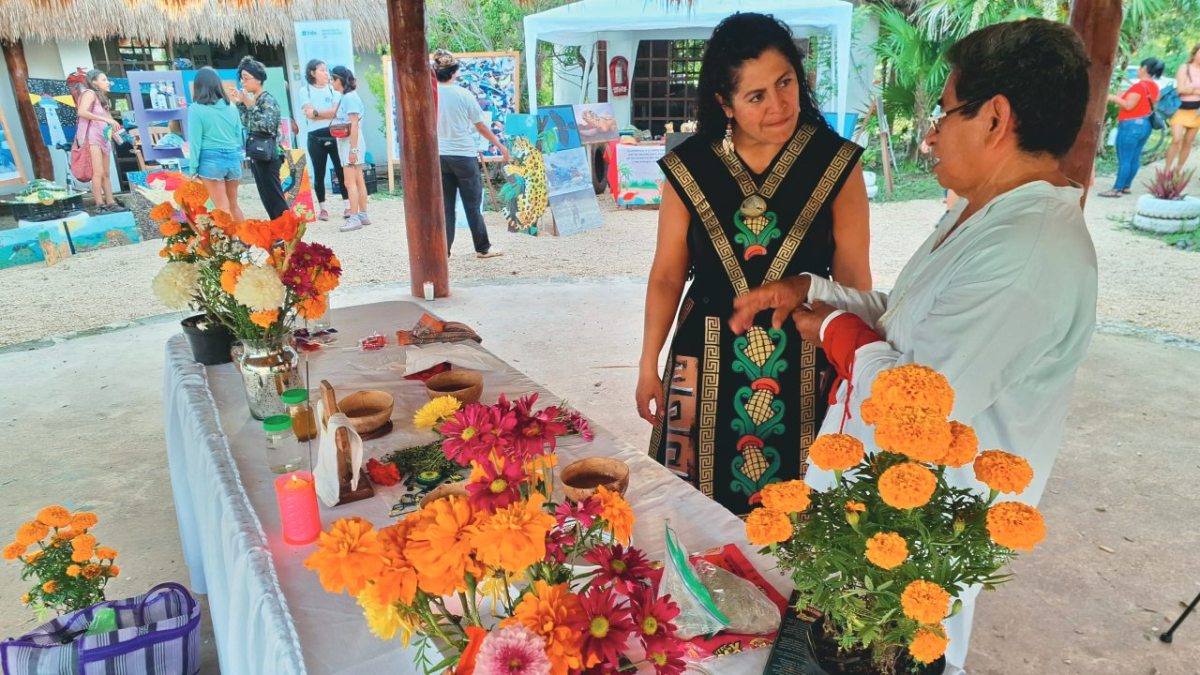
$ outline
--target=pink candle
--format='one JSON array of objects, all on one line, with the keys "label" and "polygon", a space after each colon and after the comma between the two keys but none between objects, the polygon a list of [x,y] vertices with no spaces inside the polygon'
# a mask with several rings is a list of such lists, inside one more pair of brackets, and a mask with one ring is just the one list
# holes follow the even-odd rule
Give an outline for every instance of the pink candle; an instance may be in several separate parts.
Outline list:
[{"label": "pink candle", "polygon": [[321,523],[315,489],[314,477],[308,472],[298,471],[279,476],[275,480],[275,487],[279,506],[284,540],[290,545],[303,545],[311,543],[317,539],[321,529]]}]

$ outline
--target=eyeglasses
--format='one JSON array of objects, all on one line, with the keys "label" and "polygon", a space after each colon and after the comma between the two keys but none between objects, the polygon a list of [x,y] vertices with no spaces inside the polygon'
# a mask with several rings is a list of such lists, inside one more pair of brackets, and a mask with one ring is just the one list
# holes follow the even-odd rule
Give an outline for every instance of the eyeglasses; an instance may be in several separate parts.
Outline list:
[{"label": "eyeglasses", "polygon": [[988,99],[978,99],[964,103],[949,110],[943,112],[939,115],[933,116],[930,120],[933,132],[940,133],[940,126],[946,118],[954,114],[966,111],[969,108],[980,105]]}]

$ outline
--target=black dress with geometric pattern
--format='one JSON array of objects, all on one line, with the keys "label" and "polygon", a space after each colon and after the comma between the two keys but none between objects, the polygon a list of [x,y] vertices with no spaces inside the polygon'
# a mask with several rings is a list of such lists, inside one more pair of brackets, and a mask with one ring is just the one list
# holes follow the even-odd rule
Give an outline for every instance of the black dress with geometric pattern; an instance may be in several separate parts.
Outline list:
[{"label": "black dress with geometric pattern", "polygon": [[745,335],[736,336],[727,328],[735,297],[767,282],[807,272],[829,277],[833,258],[832,204],[863,150],[826,127],[803,123],[762,175],[752,174],[737,155],[725,152],[721,144],[693,136],[659,161],[664,173],[690,212],[688,243],[693,278],[681,302],[664,378],[665,417],[652,436],[649,453],[661,463],[737,515],[746,515],[761,488],[769,483],[803,477],[809,447],[824,416],[832,374],[819,346],[804,342],[789,320],[781,330],[771,329],[771,312],[763,312]]}]

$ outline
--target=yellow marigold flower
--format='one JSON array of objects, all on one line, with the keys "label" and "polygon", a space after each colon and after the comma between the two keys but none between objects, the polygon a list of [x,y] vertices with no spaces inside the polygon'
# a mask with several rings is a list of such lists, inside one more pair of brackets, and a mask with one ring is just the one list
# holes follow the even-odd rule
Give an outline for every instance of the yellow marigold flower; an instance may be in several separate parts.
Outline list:
[{"label": "yellow marigold flower", "polygon": [[71,529],[81,533],[95,526],[98,522],[97,516],[91,512],[79,512],[74,515],[70,524]]},{"label": "yellow marigold flower", "polygon": [[478,560],[491,567],[497,567],[514,574],[520,573],[526,568],[542,560],[546,554],[545,541],[556,523],[555,517],[542,509],[546,498],[540,493],[535,493],[527,500],[514,503],[499,509],[474,527],[471,536],[471,545],[476,549]]},{"label": "yellow marigold flower", "polygon": [[944,419],[950,415],[954,401],[954,392],[946,378],[935,370],[916,364],[909,364],[881,372],[872,384],[871,397],[880,410],[900,408],[918,408],[932,415],[939,415]]},{"label": "yellow marigold flower", "polygon": [[937,486],[937,479],[931,471],[922,465],[912,462],[906,462],[889,467],[878,479],[878,487],[881,498],[888,505],[898,509],[909,509],[923,506],[928,503]]},{"label": "yellow marigold flower", "polygon": [[66,567],[66,572],[67,576],[74,577],[78,577],[82,572],[82,567],[77,564],[73,564]]},{"label": "yellow marigold flower", "polygon": [[28,564],[32,564],[41,558],[44,554],[44,550],[40,549],[31,552],[24,557],[24,561]]},{"label": "yellow marigold flower", "polygon": [[48,594],[52,594],[58,591],[58,584],[55,580],[51,580],[45,582],[41,587],[43,592]]},{"label": "yellow marigold flower", "polygon": [[906,540],[897,533],[890,532],[886,533],[879,533],[867,540],[865,555],[868,561],[881,568],[889,570],[901,565],[907,558],[909,554]]},{"label": "yellow marigold flower", "polygon": [[998,450],[989,450],[980,453],[974,462],[974,469],[976,478],[987,485],[993,490],[1000,492],[1018,494],[1024,491],[1032,480],[1033,474],[1032,468],[1025,459],[1013,454]]},{"label": "yellow marigold flower", "polygon": [[453,396],[446,395],[433,399],[414,414],[414,426],[420,429],[432,429],[461,408],[461,402]]},{"label": "yellow marigold flower", "polygon": [[16,536],[16,543],[28,546],[40,541],[48,535],[50,531],[49,527],[40,521],[34,520],[25,523],[19,527]]},{"label": "yellow marigold flower", "polygon": [[908,617],[922,624],[936,624],[941,622],[949,611],[951,596],[946,590],[934,583],[922,580],[917,580],[910,583],[901,594],[901,603],[904,614]]},{"label": "yellow marigold flower", "polygon": [[814,465],[823,470],[846,471],[858,465],[863,459],[865,455],[865,450],[861,440],[846,434],[827,434],[817,437],[809,448],[809,459]]},{"label": "yellow marigold flower", "polygon": [[860,520],[860,514],[866,512],[866,506],[860,502],[852,501],[847,501],[845,505],[845,513],[847,522],[852,526],[857,526]]},{"label": "yellow marigold flower", "polygon": [[941,626],[933,627],[926,626],[918,629],[915,633],[912,641],[909,646],[909,652],[916,661],[927,664],[936,661],[944,654],[949,643],[949,639],[945,635]]},{"label": "yellow marigold flower", "polygon": [[105,568],[105,574],[110,577],[115,577],[119,576],[120,572],[119,566],[114,564],[115,565],[110,565]]},{"label": "yellow marigold flower", "polygon": [[810,488],[803,480],[792,480],[787,482],[772,483],[765,486],[761,492],[762,503],[766,508],[789,514],[805,511],[810,505]]},{"label": "yellow marigold flower", "polygon": [[21,598],[21,602],[26,605],[30,604],[31,598],[31,597],[29,593],[24,593]]},{"label": "yellow marigold flower", "polygon": [[1045,523],[1043,517],[1036,508],[1020,502],[1002,502],[990,507],[986,519],[988,532],[995,544],[1012,549],[1029,550],[1045,538]]},{"label": "yellow marigold flower", "polygon": [[156,222],[160,222],[170,219],[173,215],[175,211],[173,204],[169,202],[161,202],[150,210],[149,215],[152,220]]},{"label": "yellow marigold flower", "polygon": [[600,502],[601,508],[600,516],[607,524],[607,528],[621,544],[628,544],[632,535],[632,530],[634,522],[634,514],[632,508],[617,492],[608,490],[605,486],[599,486],[594,496]]},{"label": "yellow marigold flower", "polygon": [[970,463],[974,460],[978,452],[978,439],[973,427],[954,421],[950,422],[952,440],[945,454],[933,463],[953,467],[960,467]]},{"label": "yellow marigold flower", "polygon": [[84,566],[81,573],[84,578],[89,580],[97,578],[104,572],[100,565],[93,563]]},{"label": "yellow marigold flower", "polygon": [[901,454],[920,462],[935,462],[946,454],[953,438],[950,424],[945,418],[934,415],[917,408],[895,409],[878,421],[875,433],[876,443],[885,450]]},{"label": "yellow marigold flower", "polygon": [[95,549],[96,558],[103,560],[113,560],[118,556],[118,552],[110,547],[99,547]]},{"label": "yellow marigold flower", "polygon": [[50,527],[57,528],[63,528],[70,524],[72,517],[69,511],[61,506],[56,505],[43,508],[37,515],[37,520]]},{"label": "yellow marigold flower", "polygon": [[402,647],[407,648],[413,635],[421,627],[419,617],[401,604],[381,602],[377,594],[371,591],[373,587],[369,586],[355,598],[363,610],[370,632],[380,639],[389,640],[399,634]]},{"label": "yellow marigold flower", "polygon": [[757,546],[767,546],[788,540],[793,535],[793,524],[786,514],[769,508],[760,508],[752,511],[747,518],[745,526],[749,542]]},{"label": "yellow marigold flower", "polygon": [[4,548],[1,557],[6,560],[15,560],[23,554],[29,546],[17,542],[13,542]]}]

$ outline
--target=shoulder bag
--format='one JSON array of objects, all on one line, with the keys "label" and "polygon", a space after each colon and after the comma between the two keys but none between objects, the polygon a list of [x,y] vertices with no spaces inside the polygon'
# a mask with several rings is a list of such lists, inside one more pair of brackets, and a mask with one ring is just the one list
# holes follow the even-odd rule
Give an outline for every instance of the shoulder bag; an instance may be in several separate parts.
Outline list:
[{"label": "shoulder bag", "polygon": [[[350,136],[350,123],[346,122],[335,122],[330,124],[328,128],[331,136],[338,139],[348,139]],[[339,100],[334,112],[335,119],[340,108],[341,101]]]},{"label": "shoulder bag", "polygon": [[89,147],[82,141],[90,129],[91,119],[85,119],[86,125],[82,130],[77,126],[75,138],[71,146],[69,162],[71,173],[77,181],[86,183],[92,181],[94,173]]}]

